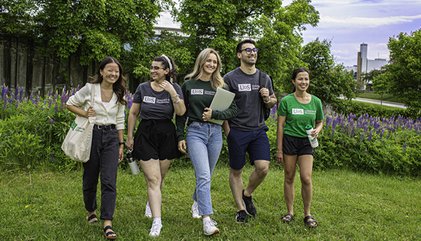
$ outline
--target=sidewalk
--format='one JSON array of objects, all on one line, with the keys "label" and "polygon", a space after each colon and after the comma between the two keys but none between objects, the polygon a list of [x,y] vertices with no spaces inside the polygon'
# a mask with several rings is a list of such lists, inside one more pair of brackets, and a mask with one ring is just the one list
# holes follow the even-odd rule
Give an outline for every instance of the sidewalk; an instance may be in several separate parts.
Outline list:
[{"label": "sidewalk", "polygon": [[356,97],[351,100],[357,101],[376,104],[387,106],[393,107],[406,109],[407,108],[404,104],[400,103],[387,101],[383,101],[372,99]]}]

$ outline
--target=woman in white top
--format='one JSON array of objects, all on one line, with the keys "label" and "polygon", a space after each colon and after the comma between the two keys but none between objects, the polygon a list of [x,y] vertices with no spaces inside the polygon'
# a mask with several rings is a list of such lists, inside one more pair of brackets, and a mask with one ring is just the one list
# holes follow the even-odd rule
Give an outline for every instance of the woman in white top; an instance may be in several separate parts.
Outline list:
[{"label": "woman in white top", "polygon": [[[87,211],[87,222],[93,223],[98,221],[96,214],[97,204],[96,198],[98,178],[100,175],[101,183],[101,200],[100,219],[103,220],[103,230],[105,238],[113,240],[117,237],[112,228],[112,221],[116,203],[116,183],[118,163],[122,160],[124,143],[123,141],[125,100],[124,97],[126,91],[125,86],[125,81],[122,74],[122,66],[114,57],[106,57],[100,64],[96,79],[94,78],[82,88],[69,98],[66,104],[68,109],[77,115],[88,118],[94,116],[96,117],[93,134],[90,158],[87,162],[83,164],[84,169],[83,178],[83,194],[85,207]],[[91,93],[94,93],[94,103],[91,103]]]}]

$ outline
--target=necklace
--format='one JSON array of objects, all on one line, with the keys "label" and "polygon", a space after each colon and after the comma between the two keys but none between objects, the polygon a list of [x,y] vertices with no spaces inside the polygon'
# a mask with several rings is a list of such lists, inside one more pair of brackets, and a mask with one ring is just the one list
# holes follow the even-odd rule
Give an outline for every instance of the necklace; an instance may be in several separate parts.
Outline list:
[{"label": "necklace", "polygon": [[113,93],[113,89],[105,89],[101,88],[101,98],[103,102],[108,102],[112,99]]}]

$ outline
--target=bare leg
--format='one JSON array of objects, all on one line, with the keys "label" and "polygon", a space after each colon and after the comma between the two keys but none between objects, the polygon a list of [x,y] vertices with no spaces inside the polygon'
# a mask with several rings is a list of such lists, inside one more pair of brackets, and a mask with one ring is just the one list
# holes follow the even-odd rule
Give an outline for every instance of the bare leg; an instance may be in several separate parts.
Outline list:
[{"label": "bare leg", "polygon": [[294,181],[295,177],[296,169],[297,156],[293,155],[284,155],[284,198],[285,200],[288,213],[289,214],[293,215],[294,213],[293,205],[294,201]]},{"label": "bare leg", "polygon": [[231,168],[230,170],[230,174],[229,178],[230,186],[232,193],[233,196],[238,210],[245,210],[245,207],[243,203],[242,196],[243,185],[242,178],[242,169],[240,170],[236,170]]},{"label": "bare leg", "polygon": [[311,155],[303,155],[298,157],[298,159],[300,167],[300,177],[302,186],[301,191],[304,207],[304,217],[308,216],[311,214],[310,210],[312,198],[312,174],[313,160],[313,156]]},{"label": "bare leg", "polygon": [[245,197],[246,196],[251,196],[251,195],[254,191],[263,181],[267,175],[269,170],[269,166],[270,162],[269,161],[261,160],[257,160],[253,163],[255,167],[249,178],[249,181],[247,187],[244,192]]}]

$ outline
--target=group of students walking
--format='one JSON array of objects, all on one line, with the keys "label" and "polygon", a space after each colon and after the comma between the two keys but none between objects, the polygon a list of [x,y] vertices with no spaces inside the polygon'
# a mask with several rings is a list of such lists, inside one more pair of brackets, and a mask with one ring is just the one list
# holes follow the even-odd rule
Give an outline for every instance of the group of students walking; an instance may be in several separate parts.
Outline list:
[{"label": "group of students walking", "polygon": [[[133,157],[139,161],[147,183],[148,200],[145,206],[145,216],[153,219],[149,235],[153,237],[159,236],[162,228],[161,211],[163,182],[172,161],[187,152],[195,170],[196,185],[192,195],[192,218],[202,218],[204,234],[210,236],[220,232],[215,221],[211,217],[213,213],[211,194],[211,178],[219,157],[223,142],[223,132],[227,138],[230,171],[229,176],[230,187],[236,206],[235,222],[244,223],[251,217],[256,217],[257,211],[254,205],[252,195],[265,178],[269,170],[270,158],[270,147],[264,115],[264,108],[272,108],[277,102],[270,77],[255,67],[259,51],[253,39],[242,40],[237,46],[236,54],[240,62],[240,66],[221,77],[221,58],[215,49],[207,48],[199,53],[191,73],[187,75],[182,87],[176,83],[175,62],[169,57],[164,55],[154,58],[150,67],[150,81],[142,83],[137,87],[129,113],[127,128],[127,141],[123,140],[125,102],[124,97],[125,89],[121,66],[117,60],[111,57],[105,58],[100,64],[97,78],[70,97],[67,103],[68,109],[78,115],[86,117],[96,116],[90,160],[84,164],[83,183],[83,194],[88,223],[99,221],[96,215],[97,203],[96,199],[98,176],[101,181],[101,203],[100,218],[103,222],[104,235],[108,240],[118,237],[112,227],[112,222],[116,199],[116,180],[118,163],[122,160],[124,146],[131,150]],[[305,125],[314,127],[312,134],[315,138],[322,129],[323,121],[322,105],[319,98],[307,92],[310,80],[308,71],[302,68],[294,71],[292,78],[294,91],[279,102],[277,140],[277,161],[283,164],[285,173],[284,196],[288,212],[280,219],[287,223],[294,219],[294,181],[297,161],[300,169],[304,207],[304,223],[309,227],[317,227],[317,221],[311,215],[313,149],[308,141]],[[223,111],[211,110],[210,105],[218,88],[223,88],[236,94],[229,108]],[[247,186],[243,185],[242,171],[247,159],[246,154],[254,169],[248,178]],[[91,107],[89,92],[96,85],[99,92],[94,98],[95,106]],[[209,121],[212,119],[225,120],[222,125]],[[135,131],[138,117],[140,121]]]}]

